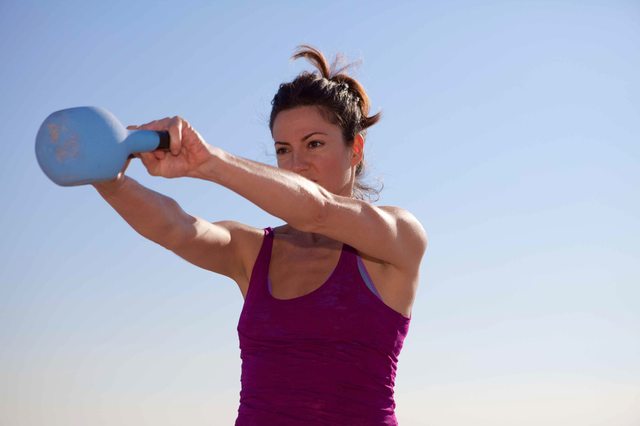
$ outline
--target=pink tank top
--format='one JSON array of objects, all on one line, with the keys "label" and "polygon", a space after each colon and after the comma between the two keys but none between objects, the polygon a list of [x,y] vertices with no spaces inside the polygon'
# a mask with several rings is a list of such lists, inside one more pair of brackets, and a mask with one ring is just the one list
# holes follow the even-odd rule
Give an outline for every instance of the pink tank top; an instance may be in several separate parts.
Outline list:
[{"label": "pink tank top", "polygon": [[358,258],[356,249],[344,244],[336,267],[322,286],[307,295],[287,300],[274,299],[269,290],[269,266],[274,237],[272,228],[266,228],[263,243],[253,269],[248,290],[238,324],[242,366],[240,401],[236,426],[263,425],[397,425],[395,414],[394,386],[398,357],[408,330],[410,320],[383,303],[366,285],[368,277]]}]

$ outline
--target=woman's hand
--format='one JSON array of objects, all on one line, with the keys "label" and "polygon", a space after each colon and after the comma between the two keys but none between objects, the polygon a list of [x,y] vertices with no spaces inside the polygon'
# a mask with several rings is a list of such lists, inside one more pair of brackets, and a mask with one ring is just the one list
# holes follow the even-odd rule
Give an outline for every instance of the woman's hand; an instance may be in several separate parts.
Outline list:
[{"label": "woman's hand", "polygon": [[154,176],[160,176],[168,178],[183,177],[196,177],[199,168],[214,156],[211,147],[191,125],[181,117],[176,116],[153,121],[139,126],[128,126],[127,130],[165,130],[169,132],[170,138],[170,152],[159,150],[137,153],[133,156],[140,158],[148,173]]}]

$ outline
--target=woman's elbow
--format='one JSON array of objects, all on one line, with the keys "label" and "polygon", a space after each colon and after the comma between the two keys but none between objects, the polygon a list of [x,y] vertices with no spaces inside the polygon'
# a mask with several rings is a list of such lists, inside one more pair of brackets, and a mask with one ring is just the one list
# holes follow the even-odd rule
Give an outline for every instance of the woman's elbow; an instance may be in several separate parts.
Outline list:
[{"label": "woman's elbow", "polygon": [[299,206],[300,208],[294,207],[297,211],[295,216],[295,220],[290,223],[293,227],[303,232],[320,233],[326,223],[330,206],[330,194],[324,194],[325,191],[320,190],[317,194],[313,194],[309,196],[308,201],[304,206]]}]

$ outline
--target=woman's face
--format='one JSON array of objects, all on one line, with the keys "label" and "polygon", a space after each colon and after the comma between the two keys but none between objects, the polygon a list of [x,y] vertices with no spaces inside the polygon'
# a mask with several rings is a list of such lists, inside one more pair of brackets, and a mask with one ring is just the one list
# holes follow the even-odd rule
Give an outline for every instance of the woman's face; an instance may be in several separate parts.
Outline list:
[{"label": "woman's face", "polygon": [[352,147],[346,146],[340,127],[327,121],[315,106],[302,106],[282,111],[275,118],[272,131],[277,159],[279,168],[289,170],[317,183],[332,193],[345,196],[351,196],[355,178],[355,169],[361,158],[362,146],[362,138],[358,135]]}]

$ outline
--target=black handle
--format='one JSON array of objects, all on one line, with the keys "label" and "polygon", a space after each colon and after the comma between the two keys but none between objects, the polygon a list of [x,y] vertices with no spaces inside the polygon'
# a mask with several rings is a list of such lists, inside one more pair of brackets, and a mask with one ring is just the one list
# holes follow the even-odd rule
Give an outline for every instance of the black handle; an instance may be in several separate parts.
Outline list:
[{"label": "black handle", "polygon": [[156,131],[156,132],[159,136],[160,141],[158,146],[157,149],[160,149],[168,151],[170,150],[170,139],[169,132],[167,131]]}]

